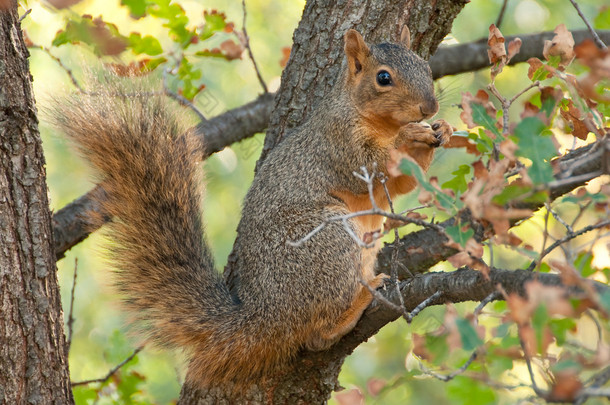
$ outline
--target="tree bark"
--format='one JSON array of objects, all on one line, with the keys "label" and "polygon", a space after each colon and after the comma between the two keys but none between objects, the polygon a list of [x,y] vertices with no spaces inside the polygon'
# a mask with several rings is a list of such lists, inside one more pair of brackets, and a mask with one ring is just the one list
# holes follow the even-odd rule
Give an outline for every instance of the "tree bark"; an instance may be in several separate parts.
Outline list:
[{"label": "tree bark", "polygon": [[[282,76],[282,84],[275,100],[275,107],[270,119],[270,123],[261,160],[285,136],[286,130],[302,123],[309,113],[334,84],[334,79],[338,77],[343,57],[343,35],[348,28],[357,28],[367,41],[373,43],[399,39],[401,27],[405,24],[409,26],[412,36],[412,48],[427,59],[451,29],[452,22],[464,5],[465,1],[440,0],[433,2],[418,0],[395,2],[387,0],[379,1],[343,1],[335,2],[312,0],[307,3],[301,20],[294,34],[290,59]],[[345,358],[352,350],[344,351],[341,355],[328,359],[319,353],[304,352],[298,355],[288,371],[272,376],[243,393],[232,392],[231,387],[221,386],[198,389],[185,382],[178,404],[245,403],[271,403],[275,404],[322,403],[328,399],[332,391],[339,387],[337,377]],[[225,276],[230,285],[235,276],[230,257]]]},{"label": "tree bark", "polygon": [[0,226],[1,233],[0,268],[0,303],[1,307],[0,342],[0,404],[73,404],[69,375],[60,299],[56,273],[54,248],[47,194],[45,164],[39,133],[27,59],[29,55],[19,26],[16,1],[4,4],[7,10],[0,9]]}]

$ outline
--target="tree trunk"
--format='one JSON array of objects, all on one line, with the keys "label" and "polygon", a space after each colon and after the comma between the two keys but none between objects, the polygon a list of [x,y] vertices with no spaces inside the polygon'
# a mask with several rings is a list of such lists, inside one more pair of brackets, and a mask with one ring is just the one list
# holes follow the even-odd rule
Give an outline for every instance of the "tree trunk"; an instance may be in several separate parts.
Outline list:
[{"label": "tree trunk", "polygon": [[[412,0],[401,2],[387,0],[328,1],[312,0],[307,2],[302,18],[294,34],[290,60],[282,76],[282,85],[277,95],[261,159],[276,145],[280,142],[286,130],[299,125],[333,85],[338,76],[343,56],[343,35],[348,28],[357,28],[368,42],[375,43],[398,39],[403,25],[408,24],[412,37],[412,48],[423,57],[428,58],[451,29],[453,20],[467,1],[438,0],[433,2],[426,0]],[[236,393],[228,386],[209,387],[197,389],[187,383],[183,387],[178,404],[202,404],[225,403],[230,404],[253,403],[292,404],[303,403],[323,404],[339,386],[337,378],[344,360],[354,348],[353,342],[341,350],[341,340],[329,352],[333,356],[326,356],[322,353],[303,352],[296,359],[288,372],[270,377],[243,393]],[[230,286],[238,276],[231,266],[231,256],[224,276]],[[361,342],[367,339],[363,336]]]},{"label": "tree trunk", "polygon": [[46,187],[45,163],[39,134],[28,62],[29,53],[24,43],[21,29],[19,25],[16,2],[0,2],[0,228],[1,232],[0,269],[0,303],[1,307],[0,342],[0,404],[73,404],[69,375],[60,299],[55,266],[55,257]]}]

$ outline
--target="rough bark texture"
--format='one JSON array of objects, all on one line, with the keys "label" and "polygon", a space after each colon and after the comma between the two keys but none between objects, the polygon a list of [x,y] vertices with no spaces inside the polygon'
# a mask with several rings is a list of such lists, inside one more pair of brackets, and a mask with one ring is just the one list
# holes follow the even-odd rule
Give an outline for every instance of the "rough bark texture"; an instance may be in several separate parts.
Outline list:
[{"label": "rough bark texture", "polygon": [[59,290],[57,283],[50,214],[48,206],[44,160],[35,109],[27,59],[29,55],[19,28],[16,2],[12,2],[7,10],[0,9],[0,227],[1,232],[0,269],[0,379],[0,404],[68,404],[73,402],[69,377]]},{"label": "rough bark texture", "polygon": [[[262,157],[281,140],[287,129],[300,124],[331,87],[338,76],[343,56],[343,35],[348,28],[357,28],[370,43],[392,40],[398,40],[401,28],[405,24],[409,25],[412,36],[413,49],[426,58],[432,54],[440,42],[450,30],[453,20],[466,2],[442,0],[436,1],[414,0],[401,2],[377,1],[309,1],[294,36],[290,60],[282,76],[282,85],[276,98],[275,108],[272,114]],[[329,359],[319,353],[304,352],[299,355],[290,371],[280,375],[272,376],[244,393],[231,393],[231,387],[214,387],[198,390],[188,384],[184,384],[179,401],[180,404],[241,403],[271,403],[276,404],[323,403],[338,386],[337,378],[345,357],[358,345],[354,345],[350,350],[341,350],[342,355]],[[229,284],[233,278],[230,258],[226,276]]]}]

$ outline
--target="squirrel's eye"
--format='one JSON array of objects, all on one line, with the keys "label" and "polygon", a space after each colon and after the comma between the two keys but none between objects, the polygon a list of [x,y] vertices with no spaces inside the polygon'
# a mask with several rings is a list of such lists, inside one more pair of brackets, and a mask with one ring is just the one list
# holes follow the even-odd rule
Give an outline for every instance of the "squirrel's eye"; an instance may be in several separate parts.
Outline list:
[{"label": "squirrel's eye", "polygon": [[390,73],[384,70],[382,70],[377,73],[377,83],[382,86],[386,86],[391,84],[392,83],[392,79]]}]

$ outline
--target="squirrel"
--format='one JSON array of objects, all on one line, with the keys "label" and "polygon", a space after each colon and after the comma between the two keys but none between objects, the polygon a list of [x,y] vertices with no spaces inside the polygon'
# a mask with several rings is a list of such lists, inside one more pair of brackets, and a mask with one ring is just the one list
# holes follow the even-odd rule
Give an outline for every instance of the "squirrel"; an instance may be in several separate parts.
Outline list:
[{"label": "squirrel", "polygon": [[[233,383],[235,387],[246,386],[287,366],[300,349],[325,350],[351,331],[373,299],[369,290],[380,287],[387,276],[374,274],[374,259],[378,249],[362,249],[339,222],[330,222],[298,247],[289,242],[301,239],[329,218],[368,209],[372,207],[367,184],[352,173],[374,165],[385,175],[391,150],[398,148],[406,152],[426,171],[437,148],[449,139],[453,127],[441,120],[427,126],[419,122],[435,115],[438,109],[430,68],[426,62],[409,49],[409,29],[402,29],[401,42],[367,45],[360,34],[351,28],[344,36],[345,62],[332,90],[306,120],[269,153],[258,172],[245,199],[234,250],[238,279],[231,290],[216,270],[203,233],[201,206],[201,172],[196,159],[197,140],[185,130],[159,97],[118,96],[110,90],[89,96],[72,95],[56,105],[51,117],[99,174],[106,197],[98,201],[112,219],[106,229],[112,243],[107,246],[110,264],[116,272],[116,283],[125,305],[144,337],[160,346],[186,350],[191,383],[206,386]],[[355,216],[347,222],[358,237],[382,227],[382,216]],[[409,192],[416,184],[414,179],[406,175],[388,178],[386,185],[391,198]],[[387,209],[389,203],[382,184],[374,184],[373,195],[378,206]]]}]

